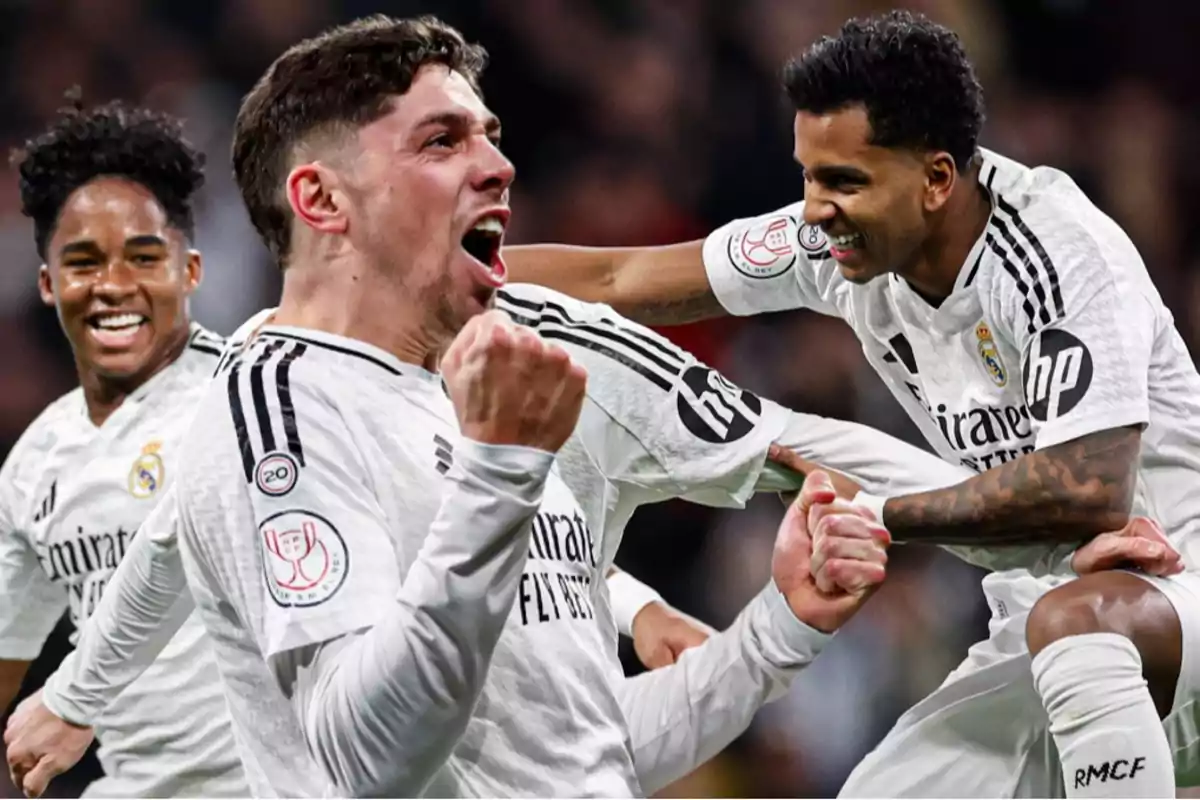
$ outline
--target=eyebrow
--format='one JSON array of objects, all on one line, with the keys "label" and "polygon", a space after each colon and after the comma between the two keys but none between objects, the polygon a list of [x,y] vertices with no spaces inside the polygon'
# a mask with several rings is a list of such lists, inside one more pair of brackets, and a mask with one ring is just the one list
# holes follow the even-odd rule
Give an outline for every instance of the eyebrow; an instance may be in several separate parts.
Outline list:
[{"label": "eyebrow", "polygon": [[[71,242],[63,246],[59,252],[63,256],[75,254],[94,255],[102,250],[93,239]],[[125,247],[150,247],[157,246],[166,247],[167,243],[161,236],[151,235],[139,235],[128,238],[125,242]]]},{"label": "eyebrow", "polygon": [[822,183],[831,183],[840,180],[847,180],[859,182],[865,182],[869,180],[869,175],[861,169],[846,165],[823,165],[807,171],[814,179]]},{"label": "eyebrow", "polygon": [[[456,112],[433,112],[420,120],[416,125],[417,129],[438,125],[458,130],[467,130],[473,125],[473,119],[464,113]],[[488,115],[483,124],[485,132],[489,135],[499,135],[501,128],[500,119],[494,115]]]}]

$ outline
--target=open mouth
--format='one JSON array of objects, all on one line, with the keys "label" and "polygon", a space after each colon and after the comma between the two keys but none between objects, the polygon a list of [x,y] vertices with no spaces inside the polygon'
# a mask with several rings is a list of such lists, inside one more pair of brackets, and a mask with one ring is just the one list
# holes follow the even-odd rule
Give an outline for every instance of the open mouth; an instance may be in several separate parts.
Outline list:
[{"label": "open mouth", "polygon": [[104,346],[114,348],[120,348],[129,346],[142,328],[149,323],[148,317],[142,314],[127,312],[101,312],[87,317],[85,321],[93,337]]},{"label": "open mouth", "polygon": [[487,214],[480,218],[462,238],[462,248],[482,269],[489,284],[498,288],[504,284],[508,272],[501,256],[501,249],[508,215],[497,212]]},{"label": "open mouth", "polygon": [[863,236],[858,233],[836,235],[827,235],[830,246],[830,253],[835,260],[841,261],[852,257],[862,249],[864,243]]}]

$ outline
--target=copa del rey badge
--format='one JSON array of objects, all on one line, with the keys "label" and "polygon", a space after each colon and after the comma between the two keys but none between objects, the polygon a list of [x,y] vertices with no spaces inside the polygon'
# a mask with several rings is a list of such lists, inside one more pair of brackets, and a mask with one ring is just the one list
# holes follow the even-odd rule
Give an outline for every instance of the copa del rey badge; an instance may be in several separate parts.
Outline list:
[{"label": "copa del rey badge", "polygon": [[309,511],[289,510],[273,515],[262,522],[259,532],[263,558],[264,576],[269,594],[276,603],[285,607],[304,607],[318,605],[333,596],[346,580],[349,564],[348,552],[344,539],[333,525],[322,516]]},{"label": "copa del rey badge", "polygon": [[737,228],[730,233],[726,246],[728,260],[739,272],[748,277],[758,279],[772,278],[789,270],[796,262],[798,256],[797,247],[798,224],[795,218],[785,215],[779,215],[755,220],[744,227]]},{"label": "copa del rey badge", "polygon": [[984,367],[992,381],[999,387],[1005,386],[1007,382],[1007,373],[988,325],[985,321],[980,321],[975,330],[977,341],[978,351]]}]

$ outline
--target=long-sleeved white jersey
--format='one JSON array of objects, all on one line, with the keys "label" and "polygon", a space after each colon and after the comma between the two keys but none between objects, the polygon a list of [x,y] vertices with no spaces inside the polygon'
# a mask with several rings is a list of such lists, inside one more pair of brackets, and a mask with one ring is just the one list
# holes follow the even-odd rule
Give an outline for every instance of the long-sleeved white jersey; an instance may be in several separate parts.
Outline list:
[{"label": "long-sleeved white jersey", "polygon": [[[583,505],[590,529],[603,531],[604,553],[596,568],[610,560],[626,520],[639,503],[681,495],[721,505],[739,505],[758,483],[761,488],[788,488],[790,479],[762,472],[767,445],[776,439],[857,478],[873,491],[904,491],[951,483],[962,478],[962,472],[922,452],[863,427],[789,413],[735,387],[653,333],[621,319],[606,308],[577,302],[537,287],[513,286],[504,291],[499,306],[572,352],[590,370],[589,395],[577,433],[559,453],[558,468]],[[780,695],[826,639],[795,620],[777,593],[768,587],[729,629],[687,655],[676,666],[626,680],[619,672],[606,592],[592,592],[587,600],[604,627],[609,674],[628,729],[641,789],[650,792],[693,769],[742,732],[762,703]],[[153,620],[106,617],[104,612],[122,608],[116,593],[102,605],[97,631],[83,641],[83,652],[48,683],[47,702],[69,717],[85,718],[135,671],[144,650],[138,638],[153,639]],[[136,593],[126,608],[168,615],[183,583],[169,542],[174,525],[165,509],[147,524],[116,588]],[[545,590],[545,579],[537,578],[522,610],[514,608],[513,615],[551,615],[559,602],[571,613],[561,594]],[[745,420],[714,434],[718,419]],[[262,321],[267,311],[234,336],[235,341]],[[298,788],[276,783],[275,790],[294,793]],[[445,456],[453,459],[453,447],[442,447]]]},{"label": "long-sleeved white jersey", "polygon": [[[132,393],[100,427],[90,422],[81,389],[72,391],[48,407],[27,429],[0,469],[0,659],[33,660],[65,608],[76,628],[85,624],[146,517],[174,483],[179,471],[179,445],[191,407],[215,367],[224,341],[196,326],[180,357]],[[185,617],[152,664],[94,719],[105,777],[89,786],[87,796],[242,795],[247,789],[236,754],[213,656],[198,620]]]},{"label": "long-sleeved white jersey", "polygon": [[[1139,475],[1133,511],[1158,519],[1192,570],[1200,566],[1200,549],[1194,534],[1200,515],[1200,493],[1194,491],[1200,471],[1200,377],[1134,245],[1116,223],[1094,206],[1066,174],[1048,167],[1029,168],[985,149],[979,178],[992,203],[992,216],[965,261],[952,293],[935,309],[894,273],[860,286],[844,280],[821,229],[803,223],[803,201],[758,217],[732,221],[706,238],[702,254],[712,289],[726,309],[740,316],[803,307],[846,320],[860,340],[867,359],[943,460],[980,473],[1026,454],[1107,429],[1136,425],[1142,429]],[[972,548],[972,560],[997,570],[983,581],[993,612],[994,643],[1023,649],[1023,612],[1045,591],[1070,578],[1068,547]]]}]

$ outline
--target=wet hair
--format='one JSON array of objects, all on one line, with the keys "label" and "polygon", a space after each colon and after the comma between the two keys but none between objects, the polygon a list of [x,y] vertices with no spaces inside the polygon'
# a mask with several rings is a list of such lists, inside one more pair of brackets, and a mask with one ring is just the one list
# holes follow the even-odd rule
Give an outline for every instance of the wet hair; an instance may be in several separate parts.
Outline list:
[{"label": "wet hair", "polygon": [[203,184],[204,155],[184,138],[181,121],[167,114],[114,101],[85,111],[77,88],[66,94],[70,104],[45,131],[14,152],[11,159],[18,171],[22,212],[33,220],[37,252],[43,259],[63,206],[74,191],[98,177],[120,177],[145,187],[161,205],[171,226],[182,232],[189,240],[194,238],[193,195]]},{"label": "wet hair", "polygon": [[235,176],[252,223],[281,267],[287,263],[291,233],[291,213],[284,195],[284,185],[296,147],[315,135],[356,129],[382,118],[391,110],[393,97],[407,93],[421,67],[439,63],[463,75],[475,90],[488,57],[483,47],[467,43],[459,31],[433,16],[399,19],[376,15],[339,26],[295,45],[277,59],[244,99],[235,122],[232,158]]},{"label": "wet hair", "polygon": [[883,147],[949,152],[960,171],[965,171],[974,157],[984,119],[983,92],[957,34],[923,16],[906,11],[895,11],[882,15],[846,21],[836,36],[824,36],[787,64],[783,73],[783,84],[796,110],[822,114],[860,105],[866,110],[871,129],[872,143]]}]

